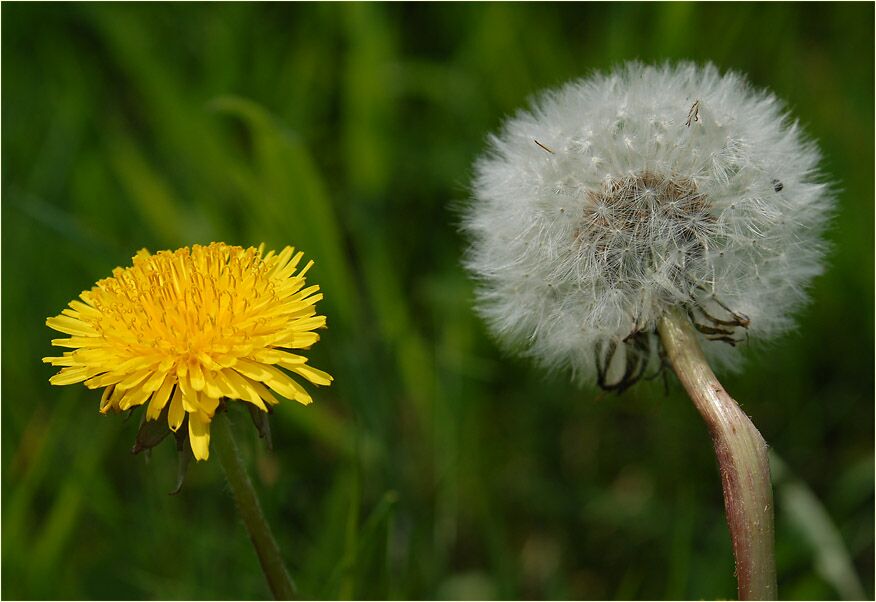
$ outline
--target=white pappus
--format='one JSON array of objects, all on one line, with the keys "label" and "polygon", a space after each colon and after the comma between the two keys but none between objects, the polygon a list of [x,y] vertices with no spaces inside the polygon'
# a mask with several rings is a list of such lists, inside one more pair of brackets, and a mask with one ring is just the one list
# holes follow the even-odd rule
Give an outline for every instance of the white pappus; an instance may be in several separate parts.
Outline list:
[{"label": "white pappus", "polygon": [[735,344],[750,338],[769,338],[792,327],[791,313],[806,299],[806,286],[821,270],[825,248],[822,235],[834,203],[830,188],[818,175],[819,152],[771,93],[753,88],[739,75],[689,63],[654,66],[631,62],[611,72],[575,81],[539,97],[531,111],[522,111],[505,123],[476,165],[472,201],[465,207],[463,226],[471,241],[465,264],[478,282],[478,308],[504,347],[534,358],[547,367],[571,369],[575,380],[621,390],[660,365],[660,345],[654,330],[658,319],[671,306],[686,310],[699,331],[706,354],[723,366],[735,365]]}]

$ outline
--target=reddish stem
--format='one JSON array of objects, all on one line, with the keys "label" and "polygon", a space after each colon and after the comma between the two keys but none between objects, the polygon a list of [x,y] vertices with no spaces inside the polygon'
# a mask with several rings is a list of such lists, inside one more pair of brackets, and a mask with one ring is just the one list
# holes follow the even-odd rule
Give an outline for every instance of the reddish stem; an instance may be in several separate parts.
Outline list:
[{"label": "reddish stem", "polygon": [[722,479],[726,514],[734,551],[739,599],[744,600],[775,600],[777,595],[774,548],[773,503],[766,443],[752,422],[720,384],[706,361],[690,321],[681,312],[672,312],[663,317],[657,327],[672,367],[706,423],[712,437]]}]

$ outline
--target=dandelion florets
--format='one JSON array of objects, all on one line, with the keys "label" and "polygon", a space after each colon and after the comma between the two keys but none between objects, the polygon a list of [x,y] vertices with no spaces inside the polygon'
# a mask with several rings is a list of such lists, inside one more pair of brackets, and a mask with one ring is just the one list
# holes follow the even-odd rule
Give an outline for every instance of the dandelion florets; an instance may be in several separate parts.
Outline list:
[{"label": "dandelion florets", "polygon": [[791,312],[805,300],[807,283],[820,272],[825,248],[821,236],[834,201],[818,173],[819,153],[773,95],[750,87],[741,76],[691,64],[652,66],[631,63],[606,75],[599,74],[540,96],[533,109],[509,119],[476,166],[473,200],[465,211],[464,228],[472,240],[466,265],[478,280],[479,309],[501,342],[553,368],[570,368],[578,381],[596,381],[605,388],[623,388],[659,362],[660,346],[655,334],[656,323],[668,308],[683,307],[700,331],[707,354],[724,366],[735,363],[734,345],[745,340],[771,337],[792,327]]},{"label": "dandelion florets", "polygon": [[289,371],[317,385],[329,385],[333,377],[307,364],[307,359],[295,351],[310,348],[320,337],[314,330],[325,327],[326,317],[316,315],[315,304],[323,298],[317,285],[305,286],[305,276],[313,261],[295,273],[304,254],[288,246],[278,253],[215,243],[153,254],[143,249],[133,259],[133,267],[114,269],[112,277],[98,281],[92,289],[81,294],[60,315],[46,320],[49,327],[72,336],[51,341],[53,345],[74,349],[42,361],[64,368],[49,380],[55,386],[82,382],[91,389],[104,388],[99,411],[126,410],[147,403],[146,418],[154,421],[165,415],[170,429],[176,433],[187,422],[187,434],[195,459],[209,458],[210,423],[223,398],[243,400],[264,411],[279,402],[272,392],[308,405],[312,397],[290,376]]}]

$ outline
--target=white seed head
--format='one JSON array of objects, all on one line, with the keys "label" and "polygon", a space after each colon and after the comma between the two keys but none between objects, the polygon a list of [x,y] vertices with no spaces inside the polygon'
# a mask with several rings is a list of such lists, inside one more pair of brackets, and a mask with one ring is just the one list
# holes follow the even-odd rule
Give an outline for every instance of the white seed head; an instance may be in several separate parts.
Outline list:
[{"label": "white seed head", "polygon": [[570,368],[577,381],[595,381],[607,388],[624,388],[657,362],[660,349],[654,333],[658,319],[672,306],[686,310],[700,330],[706,353],[723,366],[734,365],[736,342],[773,336],[792,327],[791,312],[805,300],[807,283],[820,272],[825,248],[821,236],[834,202],[828,186],[818,178],[819,152],[770,92],[751,88],[741,76],[691,64],[652,66],[630,63],[608,74],[598,74],[543,94],[532,108],[509,119],[475,167],[474,198],[464,212],[464,229],[472,240],[466,264],[478,281],[479,309],[503,345],[553,368]]}]

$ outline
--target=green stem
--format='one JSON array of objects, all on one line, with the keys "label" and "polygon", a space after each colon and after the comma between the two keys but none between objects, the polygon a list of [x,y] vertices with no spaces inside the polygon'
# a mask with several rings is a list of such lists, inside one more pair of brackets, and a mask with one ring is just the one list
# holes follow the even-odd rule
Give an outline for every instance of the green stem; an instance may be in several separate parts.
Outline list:
[{"label": "green stem", "polygon": [[776,600],[777,594],[774,548],[773,503],[766,443],[752,422],[720,384],[708,364],[698,343],[696,334],[689,319],[677,310],[666,315],[658,323],[658,330],[672,367],[708,426],[713,441],[722,479],[726,514],[734,551],[739,599],[744,600]]},{"label": "green stem", "polygon": [[213,444],[233,494],[236,506],[249,534],[270,589],[276,600],[289,600],[295,596],[295,587],[286,569],[278,547],[262,511],[254,488],[248,476],[238,449],[227,413],[222,411],[213,419]]}]

